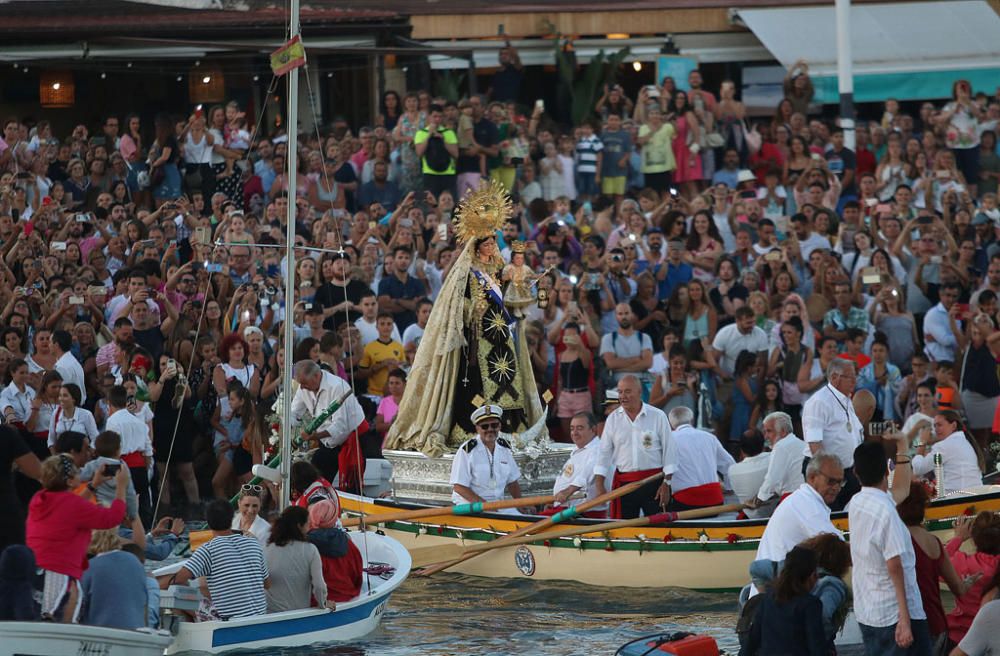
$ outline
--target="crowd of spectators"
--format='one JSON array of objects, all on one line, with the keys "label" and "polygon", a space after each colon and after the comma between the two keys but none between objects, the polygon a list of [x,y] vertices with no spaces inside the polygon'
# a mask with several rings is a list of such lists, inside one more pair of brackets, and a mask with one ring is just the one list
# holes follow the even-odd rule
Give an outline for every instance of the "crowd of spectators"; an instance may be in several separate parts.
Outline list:
[{"label": "crowd of spectators", "polygon": [[[939,411],[955,410],[992,465],[997,434],[1000,266],[1000,160],[996,135],[1000,99],[955,80],[951,99],[910,106],[887,99],[883,113],[859,121],[852,150],[838,119],[815,104],[807,65],[794,66],[773,116],[750,117],[730,80],[708,90],[700,72],[642,87],[633,98],[611,83],[580,125],[558,124],[540,102],[519,105],[520,61],[507,47],[489,93],[451,101],[423,91],[386,92],[372,125],[351,126],[341,118],[300,139],[294,198],[288,198],[287,134],[256,129],[235,101],[182,117],[108,113],[101,123],[58,135],[45,118],[4,119],[0,141],[0,279],[0,412],[21,438],[4,452],[21,470],[1,495],[27,504],[40,476],[26,458],[62,453],[84,471],[94,455],[125,463],[130,480],[126,515],[141,534],[160,516],[199,512],[202,497],[231,495],[270,450],[270,414],[286,363],[310,359],[354,385],[371,428],[362,448],[375,455],[396,414],[416,348],[457,247],[451,221],[459,199],[486,178],[501,181],[515,200],[515,213],[497,237],[504,258],[522,240],[527,264],[541,275],[524,326],[539,392],[551,390],[550,432],[567,442],[569,421],[580,410],[601,408],[606,392],[629,373],[641,381],[643,398],[664,411],[687,405],[735,456],[774,411],[788,413],[799,436],[803,402],[825,385],[830,361],[844,357],[857,365],[857,387],[875,396],[874,422],[895,422],[915,442],[927,445],[950,434],[933,426]],[[290,209],[295,222],[295,298],[284,298],[284,225]],[[23,540],[23,516],[16,503],[4,511],[16,519],[6,542]],[[295,353],[282,352],[283,322],[293,322]],[[95,495],[116,499],[112,483],[100,480]]]}]

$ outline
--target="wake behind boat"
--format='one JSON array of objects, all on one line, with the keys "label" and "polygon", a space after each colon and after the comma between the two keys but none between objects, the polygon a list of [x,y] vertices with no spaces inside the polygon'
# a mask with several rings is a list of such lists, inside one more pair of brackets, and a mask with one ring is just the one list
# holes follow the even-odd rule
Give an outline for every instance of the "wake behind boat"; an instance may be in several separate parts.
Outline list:
[{"label": "wake behind boat", "polygon": [[[390,597],[408,576],[411,566],[411,559],[406,549],[395,539],[372,532],[353,531],[349,535],[364,556],[365,575],[361,593],[350,601],[337,604],[336,609],[313,608],[241,618],[225,621],[191,622],[188,614],[197,612],[201,594],[196,587],[173,585],[161,597],[162,625],[175,636],[165,653],[174,654],[190,652],[221,653],[237,649],[256,649],[278,647],[289,647],[356,640],[375,630],[381,620]],[[154,571],[154,576],[170,576],[183,566],[183,561]]]}]

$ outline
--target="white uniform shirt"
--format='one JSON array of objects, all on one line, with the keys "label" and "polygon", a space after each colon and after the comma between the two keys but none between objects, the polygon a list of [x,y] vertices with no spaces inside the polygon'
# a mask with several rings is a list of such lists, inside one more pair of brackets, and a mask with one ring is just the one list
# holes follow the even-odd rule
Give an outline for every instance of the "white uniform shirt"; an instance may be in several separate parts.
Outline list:
[{"label": "white uniform shirt", "polygon": [[[557,478],[553,488],[553,495],[571,486],[575,486],[586,493],[586,499],[569,499],[565,505],[572,506],[593,499],[598,496],[594,482],[595,470],[600,454],[601,440],[597,436],[582,448],[575,448]],[[591,510],[599,511],[607,508],[607,503],[602,506],[593,508]],[[561,505],[557,503],[553,505]]]},{"label": "white uniform shirt", "polygon": [[962,432],[958,431],[935,443],[928,454],[923,456],[914,455],[912,459],[912,470],[915,475],[922,476],[934,472],[934,454],[941,453],[944,473],[943,488],[946,493],[970,488],[982,485],[982,473],[979,467],[976,452]]},{"label": "white uniform shirt", "polygon": [[87,399],[84,370],[78,361],[70,352],[66,352],[54,363],[54,369],[62,376],[63,384],[70,383],[76,385],[79,389],[81,396],[81,401],[80,405],[86,404]]},{"label": "white uniform shirt", "polygon": [[[487,502],[500,500],[504,498],[506,487],[520,478],[520,471],[514,457],[513,451],[498,438],[492,454],[477,436],[467,441],[456,451],[452,465],[450,480],[451,485],[462,485],[469,488],[476,494]],[[452,499],[454,504],[469,503],[466,499],[453,490]],[[507,509],[507,512],[516,513],[516,509]]]},{"label": "white uniform shirt", "polygon": [[776,562],[784,560],[788,552],[803,541],[822,533],[833,533],[842,537],[842,533],[830,521],[830,509],[816,490],[807,483],[803,483],[798,489],[779,504],[769,520],[760,541],[755,559],[768,559]]},{"label": "white uniform shirt", "polygon": [[31,412],[31,405],[36,395],[34,389],[25,384],[25,392],[20,392],[12,381],[0,394],[0,413],[6,415],[7,408],[13,408],[16,422],[26,422],[30,416]]},{"label": "white uniform shirt", "polygon": [[622,406],[613,411],[606,419],[600,442],[600,455],[594,474],[604,476],[606,481],[610,481],[616,469],[621,473],[664,468],[666,461],[667,449],[671,439],[671,430],[666,415],[659,409],[645,403],[633,422]]},{"label": "white uniform shirt", "polygon": [[48,447],[54,446],[59,435],[67,431],[74,431],[82,433],[88,437],[92,444],[98,433],[96,422],[92,413],[84,408],[78,407],[74,409],[73,417],[69,417],[59,409],[52,415],[48,437]]},{"label": "white uniform shirt", "polygon": [[[297,424],[307,415],[314,418],[352,389],[347,382],[331,373],[323,371],[318,392],[313,392],[299,386],[292,401],[291,412]],[[321,440],[325,447],[334,448],[344,443],[348,437],[364,420],[364,413],[355,396],[351,393],[338,410],[333,413],[315,432],[327,431],[329,436]]]},{"label": "white uniform shirt", "polygon": [[850,545],[852,560],[852,586],[854,597],[854,610],[859,623],[872,627],[888,627],[898,623],[899,611],[894,587],[888,573],[887,560],[899,556],[902,565],[905,593],[909,615],[912,620],[926,619],[916,579],[915,554],[910,534],[897,513],[895,504],[889,493],[873,487],[864,487],[850,501],[848,513],[851,534]]},{"label": "white uniform shirt", "polygon": [[665,461],[664,472],[668,475],[672,475],[671,488],[673,494],[683,490],[719,481],[720,474],[725,478],[725,488],[730,489],[728,472],[735,462],[731,455],[723,448],[721,442],[711,433],[683,424],[675,429],[671,437]]},{"label": "white uniform shirt", "polygon": [[746,457],[742,460],[732,465],[729,470],[729,479],[734,493],[741,503],[755,498],[769,467],[772,457],[771,452],[763,452],[755,456]]},{"label": "white uniform shirt", "polygon": [[804,479],[802,471],[803,453],[803,441],[791,433],[776,442],[772,450],[766,474],[756,494],[758,498],[765,501],[773,497],[792,493],[804,483]]},{"label": "white uniform shirt", "polygon": [[863,439],[863,425],[854,410],[852,400],[827,383],[818,389],[804,405],[802,416],[803,431],[806,444],[803,451],[804,455],[808,457],[813,456],[808,444],[822,442],[822,451],[837,456],[844,469],[852,467],[854,462],[854,451]]},{"label": "white uniform shirt", "polygon": [[121,453],[123,457],[129,454],[138,452],[146,456],[152,456],[153,452],[151,440],[147,424],[126,409],[122,409],[113,413],[106,422],[106,430],[118,433],[121,437]]}]

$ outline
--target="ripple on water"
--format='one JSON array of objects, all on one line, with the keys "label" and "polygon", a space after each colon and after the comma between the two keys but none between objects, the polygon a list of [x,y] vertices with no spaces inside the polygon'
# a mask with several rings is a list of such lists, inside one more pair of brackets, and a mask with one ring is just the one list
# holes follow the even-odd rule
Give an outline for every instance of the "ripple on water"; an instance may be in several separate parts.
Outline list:
[{"label": "ripple on water", "polygon": [[280,651],[286,656],[504,656],[511,655],[564,656],[612,654],[618,646],[630,640],[656,632],[687,631],[711,634],[722,648],[735,653],[739,648],[733,629],[736,619],[736,595],[699,593],[681,589],[596,588],[570,582],[536,581],[528,578],[499,580],[455,575],[440,575],[431,579],[411,578],[394,594],[380,628],[357,644],[299,648]]}]

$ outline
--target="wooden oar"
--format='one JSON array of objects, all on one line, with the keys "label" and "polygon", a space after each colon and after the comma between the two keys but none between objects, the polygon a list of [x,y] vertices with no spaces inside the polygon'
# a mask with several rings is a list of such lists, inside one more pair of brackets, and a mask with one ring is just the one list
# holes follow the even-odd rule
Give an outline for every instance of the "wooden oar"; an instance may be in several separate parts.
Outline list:
[{"label": "wooden oar", "polygon": [[[543,530],[548,527],[563,521],[572,519],[592,508],[634,491],[663,477],[665,473],[661,471],[644,479],[621,486],[595,498],[572,507],[568,507],[552,516],[508,534],[490,543],[502,546],[506,541]],[[476,556],[480,551],[465,554],[453,560],[437,558],[437,564],[417,574],[428,576]]]},{"label": "wooden oar", "polygon": [[554,499],[553,495],[546,496],[525,497],[514,499],[506,499],[490,502],[467,503],[450,506],[443,506],[406,511],[402,511],[380,514],[368,514],[363,517],[351,517],[342,521],[344,527],[350,527],[360,525],[363,519],[365,524],[370,525],[431,517],[443,517],[451,515],[465,515],[501,509],[550,504]]},{"label": "wooden oar", "polygon": [[[470,545],[443,545],[410,550],[413,566],[417,568],[439,562],[441,558],[458,559],[467,555],[474,555],[495,549],[566,537],[609,531],[623,528],[670,523],[675,521],[693,519],[717,515],[726,512],[738,511],[744,508],[744,504],[729,504],[685,511],[661,513],[647,517],[583,526],[574,526],[559,530],[533,534],[507,540],[496,540]],[[425,576],[433,573],[429,569],[417,573]]]}]

